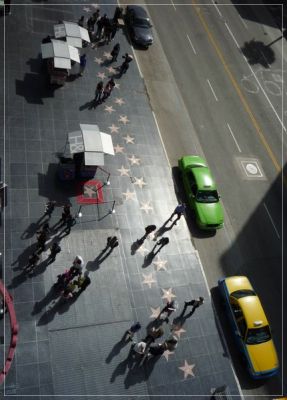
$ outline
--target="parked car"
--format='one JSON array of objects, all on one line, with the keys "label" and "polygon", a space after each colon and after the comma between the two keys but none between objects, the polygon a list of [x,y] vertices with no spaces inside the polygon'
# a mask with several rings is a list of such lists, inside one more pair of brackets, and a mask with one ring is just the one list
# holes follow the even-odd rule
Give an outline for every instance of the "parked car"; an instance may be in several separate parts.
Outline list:
[{"label": "parked car", "polygon": [[153,42],[152,26],[149,18],[147,13],[143,7],[136,5],[129,5],[126,7],[125,22],[127,27],[132,41],[137,45],[142,46],[146,48],[150,46]]},{"label": "parked car", "polygon": [[236,342],[246,361],[249,373],[253,379],[267,378],[276,375],[279,369],[279,363],[275,347],[272,339],[270,326],[260,301],[249,281],[247,277],[243,276],[231,276],[233,277],[223,278],[218,281],[218,285],[225,304],[228,316],[231,323],[232,329]]},{"label": "parked car", "polygon": [[205,161],[200,156],[184,156],[178,161],[179,168],[182,174],[183,183],[189,205],[194,211],[197,225],[202,229],[211,230],[222,228],[224,220],[222,205],[221,205],[215,182]]}]

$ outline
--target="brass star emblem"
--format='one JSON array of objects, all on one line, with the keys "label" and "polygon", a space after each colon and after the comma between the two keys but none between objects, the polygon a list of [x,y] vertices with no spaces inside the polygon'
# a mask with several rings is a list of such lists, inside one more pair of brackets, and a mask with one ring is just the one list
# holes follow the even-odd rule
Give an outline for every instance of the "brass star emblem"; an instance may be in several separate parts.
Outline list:
[{"label": "brass star emblem", "polygon": [[108,58],[106,59],[111,59],[112,57],[112,55],[108,52],[104,52],[103,57]]},{"label": "brass star emblem", "polygon": [[120,169],[117,169],[120,173],[121,176],[129,176],[129,172],[131,171],[123,166],[122,165]]},{"label": "brass star emblem", "polygon": [[158,318],[159,315],[161,310],[160,307],[154,308],[150,307],[150,308],[152,312],[152,314],[148,317],[154,319]]},{"label": "brass star emblem", "polygon": [[163,293],[162,299],[166,299],[168,301],[166,302],[171,302],[173,298],[176,298],[176,294],[175,296],[172,292],[172,288],[168,288],[170,289],[165,290],[167,289],[162,289],[162,290],[164,294]]},{"label": "brass star emblem", "polygon": [[115,146],[114,147],[115,153],[123,153],[124,147],[123,147],[118,144]]},{"label": "brass star emblem", "polygon": [[150,289],[152,285],[152,283],[156,283],[156,282],[153,278],[152,273],[150,274],[142,274],[144,278],[145,279],[141,282],[144,284],[147,284],[149,287]]},{"label": "brass star emblem", "polygon": [[98,72],[97,75],[97,77],[101,79],[102,80],[103,80],[107,77],[106,76],[104,72]]},{"label": "brass star emblem", "polygon": [[157,272],[158,271],[162,270],[167,271],[167,266],[166,268],[167,260],[164,260],[159,257],[161,256],[158,256],[157,259],[157,261],[154,261],[153,264],[155,264],[156,268]]},{"label": "brass star emblem", "polygon": [[109,128],[112,134],[113,133],[119,133],[119,131],[120,127],[118,127],[113,124],[110,126],[109,127]]},{"label": "brass star emblem", "polygon": [[125,137],[122,138],[126,141],[126,144],[132,143],[130,144],[135,144],[134,142],[135,138],[130,136],[130,135],[127,134]]},{"label": "brass star emblem", "polygon": [[185,359],[185,362],[183,366],[181,367],[177,367],[184,372],[184,379],[186,379],[189,375],[194,377],[195,376],[193,372],[193,370],[195,366],[195,364],[188,364],[188,363]]},{"label": "brass star emblem", "polygon": [[103,59],[101,58],[95,57],[94,60],[98,65],[99,63],[99,65],[103,63]]},{"label": "brass star emblem", "polygon": [[128,159],[131,163],[131,165],[140,165],[140,159],[135,157],[135,155],[130,156],[132,157],[128,157]]},{"label": "brass star emblem", "polygon": [[153,210],[153,208],[150,204],[150,200],[146,202],[141,202],[141,206],[140,209],[144,211],[147,215],[148,214],[150,213],[148,212]]},{"label": "brass star emblem", "polygon": [[176,328],[178,329],[173,329],[174,334],[179,338],[182,336],[180,335],[186,332],[186,330],[181,327]]},{"label": "brass star emblem", "polygon": [[110,74],[115,74],[117,71],[112,67],[106,67],[106,68]]},{"label": "brass star emblem", "polygon": [[120,117],[118,121],[121,122],[126,125],[129,121],[130,122],[127,116],[125,115],[120,115]]},{"label": "brass star emblem", "polygon": [[105,109],[104,110],[110,114],[113,112],[115,112],[115,109],[111,106],[105,106]]},{"label": "brass star emblem", "polygon": [[115,83],[115,87],[116,89],[120,89],[120,84],[119,83]]},{"label": "brass star emblem", "polygon": [[174,352],[167,350],[165,352],[164,350],[163,356],[165,357],[166,361],[169,361],[169,356],[173,354],[174,354]]},{"label": "brass star emblem", "polygon": [[125,101],[121,98],[115,98],[114,102],[119,105],[121,106],[121,105],[125,104]]},{"label": "brass star emblem", "polygon": [[135,200],[136,193],[134,192],[130,192],[128,189],[126,192],[122,193],[125,198],[126,202],[128,200]]},{"label": "brass star emblem", "polygon": [[138,186],[142,189],[143,186],[148,185],[144,182],[143,177],[139,178],[134,177],[134,184]]}]

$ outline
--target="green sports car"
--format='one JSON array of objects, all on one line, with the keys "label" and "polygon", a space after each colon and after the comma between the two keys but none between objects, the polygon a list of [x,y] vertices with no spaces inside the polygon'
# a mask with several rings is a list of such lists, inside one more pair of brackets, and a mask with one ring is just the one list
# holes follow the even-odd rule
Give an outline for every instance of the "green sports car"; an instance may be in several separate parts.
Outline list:
[{"label": "green sports car", "polygon": [[194,210],[197,224],[201,229],[212,230],[221,228],[223,225],[223,210],[219,198],[215,183],[210,171],[205,161],[200,156],[183,156],[178,162],[179,168],[182,174],[185,191],[187,195],[190,207]]}]

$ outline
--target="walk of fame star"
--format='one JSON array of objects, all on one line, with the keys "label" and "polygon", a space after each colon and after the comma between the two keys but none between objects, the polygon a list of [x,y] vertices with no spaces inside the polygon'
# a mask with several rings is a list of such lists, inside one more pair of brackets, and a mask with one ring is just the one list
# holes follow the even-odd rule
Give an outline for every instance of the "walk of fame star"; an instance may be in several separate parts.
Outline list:
[{"label": "walk of fame star", "polygon": [[131,135],[127,135],[124,137],[123,138],[126,142],[126,144],[135,144],[134,142],[135,138],[130,136]]},{"label": "walk of fame star", "polygon": [[103,59],[101,58],[99,58],[95,57],[94,59],[94,63],[95,62],[100,65],[101,64],[103,63]]},{"label": "walk of fame star", "polygon": [[123,147],[118,144],[115,146],[114,147],[115,153],[123,153],[124,147]]},{"label": "walk of fame star", "polygon": [[110,126],[109,127],[109,128],[112,134],[113,133],[119,133],[119,131],[120,127],[118,127],[113,124]]},{"label": "walk of fame star", "polygon": [[132,157],[128,157],[128,159],[131,163],[131,165],[140,165],[140,158],[136,158],[135,155],[130,156]]},{"label": "walk of fame star", "polygon": [[112,55],[108,52],[104,52],[103,57],[108,58],[106,59],[111,59],[112,57]]},{"label": "walk of fame star", "polygon": [[113,86],[117,89],[120,89],[120,84],[119,83],[115,83],[115,86]]},{"label": "walk of fame star", "polygon": [[88,12],[90,12],[92,10],[88,7],[83,7],[83,11]]},{"label": "walk of fame star", "polygon": [[164,260],[159,257],[161,256],[158,256],[157,259],[157,261],[153,261],[153,264],[155,264],[157,272],[158,271],[162,270],[161,269],[165,271],[167,271],[167,266],[166,268],[167,260]]},{"label": "walk of fame star", "polygon": [[172,292],[172,288],[167,289],[167,290],[162,288],[163,293],[164,293],[162,297],[162,299],[166,299],[167,301],[168,302],[172,302],[170,301],[174,298],[176,298],[176,294],[175,296]]},{"label": "walk of fame star", "polygon": [[105,109],[104,110],[110,114],[113,112],[115,112],[115,109],[111,106],[105,106]]},{"label": "walk of fame star", "polygon": [[127,116],[125,115],[120,115],[120,117],[118,121],[121,122],[126,125],[129,121],[130,122]]},{"label": "walk of fame star", "polygon": [[130,192],[128,189],[126,192],[122,193],[125,198],[126,202],[128,200],[135,200],[136,193],[134,192]]},{"label": "walk of fame star", "polygon": [[148,274],[142,274],[144,278],[145,279],[141,282],[144,284],[147,284],[149,287],[150,289],[152,285],[152,283],[156,283],[157,282],[153,279],[152,274],[152,273]]},{"label": "walk of fame star", "polygon": [[103,80],[107,77],[106,76],[104,72],[98,72],[97,75],[97,77]]},{"label": "walk of fame star", "polygon": [[148,185],[144,182],[143,177],[139,178],[134,177],[134,184],[138,186],[142,189],[143,186]]},{"label": "walk of fame star", "polygon": [[167,350],[163,353],[164,358],[165,356],[166,361],[169,361],[169,356],[173,354],[174,354],[174,352]]},{"label": "walk of fame star", "polygon": [[146,214],[150,213],[148,212],[153,210],[153,208],[150,204],[150,200],[146,202],[141,202],[141,206],[140,209],[144,211]]},{"label": "walk of fame star", "polygon": [[110,74],[116,74],[117,71],[112,67],[106,67],[106,68]]},{"label": "walk of fame star", "polygon": [[195,376],[193,372],[193,370],[195,366],[195,364],[188,364],[188,363],[185,359],[185,362],[183,366],[181,367],[177,367],[184,372],[184,379],[186,379],[189,375],[194,377]]},{"label": "walk of fame star", "polygon": [[125,101],[121,98],[115,98],[114,102],[119,105],[121,106],[121,105],[125,104]]},{"label": "walk of fame star", "polygon": [[131,171],[123,166],[122,165],[120,169],[117,169],[120,173],[121,176],[129,176],[129,172]]},{"label": "walk of fame star", "polygon": [[152,312],[152,314],[148,317],[154,319],[158,318],[159,315],[161,310],[160,307],[154,308],[150,307],[150,308]]}]

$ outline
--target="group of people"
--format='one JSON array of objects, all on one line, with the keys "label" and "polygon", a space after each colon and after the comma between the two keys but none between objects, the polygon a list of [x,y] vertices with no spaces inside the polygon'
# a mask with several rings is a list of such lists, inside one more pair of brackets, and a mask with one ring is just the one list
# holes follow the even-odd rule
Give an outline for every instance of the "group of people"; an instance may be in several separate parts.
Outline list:
[{"label": "group of people", "polygon": [[[28,262],[24,269],[27,273],[32,273],[38,264],[40,260],[40,256],[41,252],[45,251],[47,241],[49,240],[52,232],[48,221],[46,220],[43,224],[41,228],[36,232],[37,244],[36,249],[28,258]],[[61,218],[54,227],[60,228],[61,226],[66,225],[66,229],[69,234],[72,225],[75,223],[75,220],[71,213],[71,204],[64,204]],[[59,243],[55,240],[50,247],[50,253],[49,258],[51,262],[55,261],[56,256],[61,250]],[[56,201],[48,201],[45,206],[44,217],[47,217],[49,221],[51,217],[56,205]]]},{"label": "group of people", "polygon": [[[140,322],[134,323],[126,332],[124,337],[125,341],[132,341],[132,345],[133,351],[143,357],[142,362],[147,358],[154,356],[161,356],[166,350],[173,351],[175,350],[178,344],[178,339],[175,334],[174,328],[171,328],[171,332],[167,339],[160,343],[156,343],[156,340],[160,338],[164,335],[163,322],[169,323],[169,317],[177,308],[177,303],[173,300],[168,302],[159,314],[155,321],[156,322],[162,321],[162,323],[152,326],[148,331],[146,337],[138,342],[134,341],[133,339],[135,335],[141,328]],[[188,306],[192,306],[192,310],[188,316],[191,316],[196,309],[204,303],[204,298],[202,297],[190,301],[184,302],[184,308],[179,317],[183,317]]]}]

